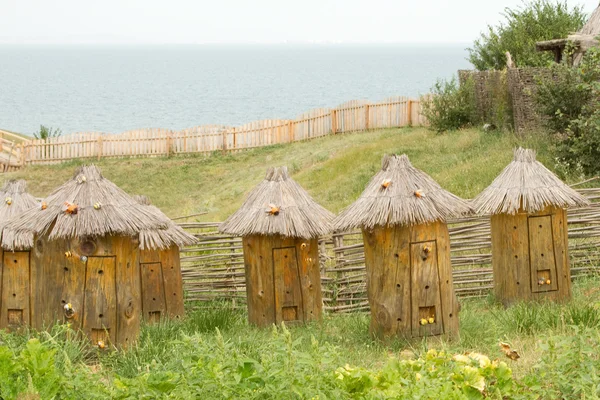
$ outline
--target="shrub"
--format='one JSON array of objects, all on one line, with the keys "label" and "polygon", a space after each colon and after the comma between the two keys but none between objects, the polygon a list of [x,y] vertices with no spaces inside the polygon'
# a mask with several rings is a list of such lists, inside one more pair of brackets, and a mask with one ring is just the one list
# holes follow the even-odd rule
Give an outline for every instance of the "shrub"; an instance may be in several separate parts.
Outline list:
[{"label": "shrub", "polygon": [[570,8],[566,2],[542,0],[526,1],[522,7],[514,9],[505,8],[503,15],[506,21],[496,26],[488,26],[486,33],[482,33],[479,39],[475,40],[473,47],[468,49],[469,53],[469,61],[479,70],[487,70],[491,69],[500,70],[506,68],[506,50],[510,53],[516,65],[520,67],[530,66],[534,67],[545,66],[553,61],[552,53],[536,51],[535,44],[540,41],[567,37],[571,33],[580,29],[584,25],[585,15],[580,6]]},{"label": "shrub", "polygon": [[472,80],[468,79],[464,84],[459,85],[455,78],[448,80],[438,80],[432,88],[430,97],[422,99],[422,112],[432,129],[440,133],[459,129],[474,123],[475,107],[474,92]]},{"label": "shrub", "polygon": [[547,127],[556,134],[558,159],[559,163],[571,170],[581,171],[586,174],[594,174],[600,171],[600,165],[597,161],[600,157],[600,51],[597,47],[589,50],[583,58],[581,63],[574,67],[565,62],[559,65],[554,66],[550,75],[540,79],[535,99],[541,115],[545,117]]}]

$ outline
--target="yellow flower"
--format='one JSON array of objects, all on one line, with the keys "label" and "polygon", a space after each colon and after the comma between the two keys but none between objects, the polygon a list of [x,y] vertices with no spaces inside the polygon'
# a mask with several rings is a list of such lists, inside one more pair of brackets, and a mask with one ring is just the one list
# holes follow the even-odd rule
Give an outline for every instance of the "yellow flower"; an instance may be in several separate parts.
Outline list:
[{"label": "yellow flower", "polygon": [[429,324],[433,324],[435,321],[436,320],[432,317],[430,317],[429,319],[428,317],[428,322]]},{"label": "yellow flower", "polygon": [[457,354],[453,356],[453,360],[459,362],[464,363],[466,364],[470,362],[470,358],[468,356],[461,354]]},{"label": "yellow flower", "polygon": [[420,324],[422,325],[426,325],[428,323],[427,319],[423,318],[420,320]]},{"label": "yellow flower", "polygon": [[416,373],[415,377],[417,381],[420,381],[422,377],[423,376],[419,373]]}]

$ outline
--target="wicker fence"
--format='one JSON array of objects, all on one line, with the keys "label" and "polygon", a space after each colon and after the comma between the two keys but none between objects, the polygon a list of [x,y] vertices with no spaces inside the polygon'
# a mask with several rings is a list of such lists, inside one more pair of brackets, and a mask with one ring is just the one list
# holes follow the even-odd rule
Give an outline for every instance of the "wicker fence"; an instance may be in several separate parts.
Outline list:
[{"label": "wicker fence", "polygon": [[324,108],[316,109],[302,114],[294,120],[266,120],[253,122],[237,127],[218,125],[207,125],[176,131],[165,129],[147,129],[130,131],[119,134],[89,133],[79,133],[41,140],[33,140],[23,143],[16,148],[16,158],[21,165],[45,163],[55,163],[75,159],[98,159],[109,157],[141,156],[145,157],[192,153],[210,153],[216,151],[234,151],[291,142],[306,140],[332,134],[381,128],[401,127],[424,124],[419,101],[403,97],[391,97],[381,102],[373,103],[367,101],[355,100],[340,105],[334,109]]},{"label": "wicker fence", "polygon": [[[245,301],[244,266],[241,239],[217,233],[218,223],[181,223],[183,227],[198,236],[201,240],[199,245],[181,250],[184,282],[189,302],[207,302],[215,300],[229,300],[238,306]],[[365,311],[369,309],[366,293],[363,244],[360,232],[335,233],[320,240],[320,262],[325,309],[331,312]],[[450,221],[451,253],[455,290],[459,297],[485,296],[493,287],[491,260],[491,247],[489,217],[473,217]],[[579,190],[592,201],[592,206],[568,211],[569,245],[573,277],[595,272],[600,265],[600,187]]]}]

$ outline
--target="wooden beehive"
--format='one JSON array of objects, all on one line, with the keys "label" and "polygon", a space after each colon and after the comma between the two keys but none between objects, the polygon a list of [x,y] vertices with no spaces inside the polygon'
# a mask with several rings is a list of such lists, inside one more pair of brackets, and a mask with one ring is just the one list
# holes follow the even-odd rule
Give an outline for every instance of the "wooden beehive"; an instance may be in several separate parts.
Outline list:
[{"label": "wooden beehive", "polygon": [[443,189],[430,177],[411,165],[406,155],[384,157],[382,170],[372,179],[359,199],[340,214],[334,225],[337,230],[346,231],[359,226],[362,230],[365,249],[365,261],[367,272],[367,291],[371,313],[370,331],[375,336],[382,338],[396,336],[405,338],[457,333],[459,327],[458,314],[458,302],[454,294],[448,229],[446,223],[448,217],[461,215],[471,211],[467,203]]},{"label": "wooden beehive", "polygon": [[138,338],[141,319],[157,320],[164,316],[183,314],[183,297],[179,261],[178,246],[194,242],[193,238],[177,227],[155,207],[141,204],[102,176],[95,166],[85,166],[78,169],[73,178],[58,188],[42,202],[42,206],[33,208],[10,220],[3,231],[2,244],[5,249],[31,248],[26,258],[14,252],[15,263],[24,265],[29,261],[29,281],[30,307],[23,319],[28,319],[34,328],[43,329],[57,322],[69,322],[74,329],[83,331],[98,347],[130,345]]},{"label": "wooden beehive", "polygon": [[[8,328],[13,329],[29,324],[30,320],[32,296],[30,274],[30,257],[29,246],[23,246],[20,242],[19,245],[8,250],[0,248],[0,329]],[[26,184],[24,180],[16,181],[12,180],[5,183],[0,192],[0,230],[4,231],[4,227],[10,218],[15,217],[38,204],[35,198],[26,192]],[[26,235],[26,243],[31,241],[30,235]]]},{"label": "wooden beehive", "polygon": [[252,191],[240,209],[226,220],[220,227],[221,232],[242,236],[243,244],[249,322],[259,326],[267,326],[284,322],[302,322],[321,319],[322,304],[318,244],[318,237],[330,232],[333,215],[315,202],[300,186],[289,177],[286,168],[268,169],[266,179]]},{"label": "wooden beehive", "polygon": [[589,205],[588,200],[565,184],[550,171],[537,161],[535,151],[521,148],[515,150],[514,159],[484,191],[474,199],[473,204],[477,213],[491,216],[492,258],[494,281],[494,292],[497,299],[506,305],[515,301],[528,300],[564,300],[570,298],[571,287],[568,248],[566,208]]}]

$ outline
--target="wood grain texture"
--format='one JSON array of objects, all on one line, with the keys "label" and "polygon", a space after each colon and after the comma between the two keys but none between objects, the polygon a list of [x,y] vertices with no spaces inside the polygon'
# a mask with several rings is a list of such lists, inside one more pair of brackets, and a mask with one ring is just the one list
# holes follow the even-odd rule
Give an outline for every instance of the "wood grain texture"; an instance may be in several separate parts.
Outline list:
[{"label": "wood grain texture", "polygon": [[[458,303],[453,291],[452,274],[450,260],[449,237],[446,225],[441,223],[424,225],[385,227],[379,227],[372,230],[363,230],[363,238],[365,246],[365,262],[367,270],[367,291],[371,313],[370,331],[374,336],[382,338],[393,336],[406,337],[417,337],[429,335],[452,334],[458,332]],[[422,324],[421,319],[426,319],[427,324]]]},{"label": "wood grain texture", "polygon": [[275,323],[298,321],[302,322],[320,319],[322,314],[322,302],[317,239],[309,240],[256,235],[243,238],[244,255],[249,322],[258,326],[268,326]]},{"label": "wood grain texture", "polygon": [[0,329],[4,328],[15,329],[21,326],[29,325],[30,321],[30,265],[29,252],[25,251],[13,252],[3,251],[0,279]]},{"label": "wood grain texture", "polygon": [[494,276],[494,292],[497,299],[506,305],[521,300],[539,300],[543,299],[558,301],[569,299],[571,291],[570,270],[568,255],[568,242],[566,226],[566,210],[550,207],[535,214],[519,213],[513,215],[499,214],[491,217],[492,261]]}]

